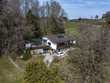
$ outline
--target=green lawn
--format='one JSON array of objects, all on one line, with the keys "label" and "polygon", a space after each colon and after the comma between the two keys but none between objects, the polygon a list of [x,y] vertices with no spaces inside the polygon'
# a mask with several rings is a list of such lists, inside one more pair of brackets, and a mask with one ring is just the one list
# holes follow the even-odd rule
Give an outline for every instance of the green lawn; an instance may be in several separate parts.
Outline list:
[{"label": "green lawn", "polygon": [[14,67],[10,62],[8,59],[9,58],[4,57],[6,58],[0,58],[0,83],[21,83],[22,76],[21,72]]},{"label": "green lawn", "polygon": [[70,35],[77,35],[78,33],[77,28],[79,27],[79,23],[77,22],[68,22],[65,24],[66,28],[66,33]]}]

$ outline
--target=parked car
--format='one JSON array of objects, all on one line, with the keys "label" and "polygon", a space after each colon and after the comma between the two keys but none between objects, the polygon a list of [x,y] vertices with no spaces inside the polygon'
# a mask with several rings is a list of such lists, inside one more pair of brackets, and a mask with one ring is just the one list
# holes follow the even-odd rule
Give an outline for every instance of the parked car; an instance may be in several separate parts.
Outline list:
[{"label": "parked car", "polygon": [[64,52],[63,51],[59,51],[58,54],[58,56],[64,56]]}]

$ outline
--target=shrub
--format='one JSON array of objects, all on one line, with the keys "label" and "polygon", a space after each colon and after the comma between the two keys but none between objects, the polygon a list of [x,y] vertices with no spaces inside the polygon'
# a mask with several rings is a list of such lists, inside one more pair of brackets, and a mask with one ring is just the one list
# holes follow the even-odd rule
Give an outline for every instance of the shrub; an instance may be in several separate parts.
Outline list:
[{"label": "shrub", "polygon": [[59,75],[58,74],[58,70],[57,66],[53,66],[50,68],[47,67],[44,63],[41,58],[39,58],[35,61],[31,61],[27,64],[25,72],[24,81],[24,83],[64,83],[61,79]]},{"label": "shrub", "polygon": [[23,59],[22,57],[23,60],[27,60],[31,58],[30,50],[28,49],[26,50],[25,51],[23,55]]}]

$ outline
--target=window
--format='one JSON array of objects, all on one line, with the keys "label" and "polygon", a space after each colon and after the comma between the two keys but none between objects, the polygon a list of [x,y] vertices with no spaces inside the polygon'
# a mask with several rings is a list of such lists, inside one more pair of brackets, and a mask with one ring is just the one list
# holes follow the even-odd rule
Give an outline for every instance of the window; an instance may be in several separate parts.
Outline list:
[{"label": "window", "polygon": [[56,37],[60,38],[64,38],[64,35],[59,35]]},{"label": "window", "polygon": [[44,39],[43,42],[46,43],[48,41]]},{"label": "window", "polygon": [[52,43],[48,42],[48,45],[51,46],[51,44]]}]

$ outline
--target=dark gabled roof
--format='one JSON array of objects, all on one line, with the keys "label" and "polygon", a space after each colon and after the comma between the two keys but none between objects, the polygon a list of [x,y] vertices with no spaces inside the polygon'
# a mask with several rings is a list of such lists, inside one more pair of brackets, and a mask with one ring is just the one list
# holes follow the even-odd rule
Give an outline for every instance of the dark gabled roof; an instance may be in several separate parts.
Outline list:
[{"label": "dark gabled roof", "polygon": [[63,34],[56,34],[58,35],[53,35],[45,36],[54,43],[62,43],[67,42],[74,39],[72,39],[72,38]]},{"label": "dark gabled roof", "polygon": [[50,48],[50,47],[46,45],[32,45],[30,49],[45,49],[43,48],[48,49]]},{"label": "dark gabled roof", "polygon": [[32,38],[34,39],[24,41],[27,43],[31,43],[35,45],[39,45],[42,44],[42,39],[38,38],[40,39],[36,38]]}]

